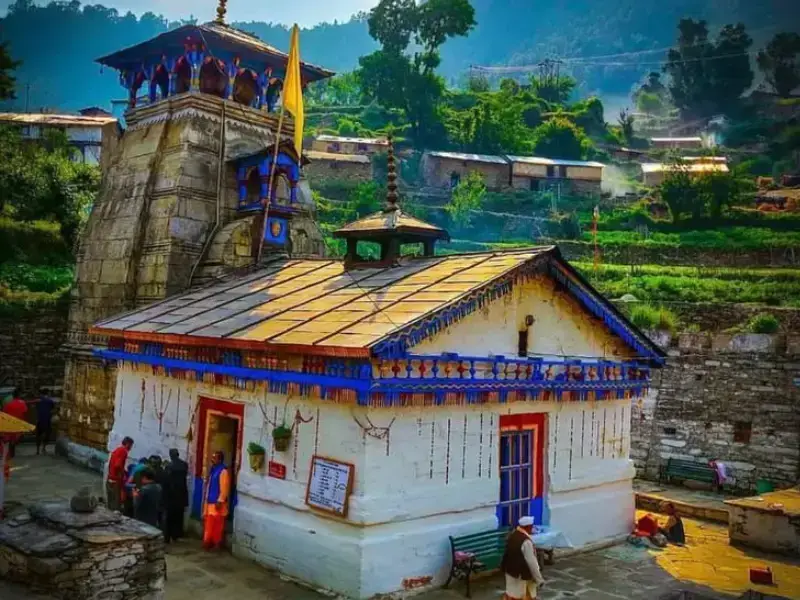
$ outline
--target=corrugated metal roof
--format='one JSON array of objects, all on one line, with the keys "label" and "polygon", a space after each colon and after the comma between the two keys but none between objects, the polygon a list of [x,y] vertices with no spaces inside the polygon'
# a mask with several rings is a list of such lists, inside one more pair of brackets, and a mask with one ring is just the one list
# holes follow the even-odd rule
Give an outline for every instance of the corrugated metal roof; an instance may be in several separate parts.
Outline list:
[{"label": "corrugated metal roof", "polygon": [[528,248],[515,251],[404,259],[401,266],[346,270],[342,261],[318,259],[280,259],[251,274],[192,291],[141,309],[100,322],[93,331],[112,335],[134,333],[141,339],[163,339],[167,336],[186,336],[227,341],[244,341],[275,345],[297,345],[318,347],[367,348],[415,321],[438,310],[529,261],[554,251],[553,246]]},{"label": "corrugated metal roof", "polygon": [[729,168],[726,164],[717,162],[710,163],[697,162],[693,163],[680,165],[674,164],[650,163],[643,163],[641,166],[643,173],[670,172],[684,171],[690,173],[713,172],[729,172]]},{"label": "corrugated metal roof", "polygon": [[369,138],[347,137],[323,134],[316,137],[316,141],[329,142],[349,143],[366,144],[388,146],[388,140],[384,138]]},{"label": "corrugated metal roof", "polygon": [[19,434],[31,432],[35,429],[34,426],[23,420],[18,419],[4,412],[0,412],[0,434]]},{"label": "corrugated metal roof", "polygon": [[113,117],[58,114],[30,113],[0,113],[0,122],[19,124],[23,124],[47,126],[90,127],[98,127],[117,122],[117,119]]},{"label": "corrugated metal roof", "polygon": [[471,162],[480,162],[492,164],[508,164],[508,160],[502,156],[463,153],[440,151],[429,151],[424,154],[434,157],[448,159]]},{"label": "corrugated metal roof", "polygon": [[566,166],[583,167],[602,168],[606,166],[602,163],[589,161],[579,161],[555,159],[531,156],[521,156],[509,155],[508,158],[512,163],[521,163],[541,165],[553,165]]},{"label": "corrugated metal roof", "polygon": [[654,137],[649,139],[653,143],[672,143],[691,142],[695,142],[702,143],[702,138],[698,136],[691,137]]},{"label": "corrugated metal roof", "polygon": [[304,152],[304,155],[310,160],[344,162],[363,164],[370,164],[370,158],[365,155],[341,154],[309,150]]}]

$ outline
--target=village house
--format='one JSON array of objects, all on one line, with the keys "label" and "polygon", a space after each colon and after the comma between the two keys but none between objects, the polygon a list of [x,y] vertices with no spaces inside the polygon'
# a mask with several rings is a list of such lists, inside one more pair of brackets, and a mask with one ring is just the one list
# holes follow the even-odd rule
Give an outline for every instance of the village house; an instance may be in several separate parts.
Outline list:
[{"label": "village house", "polygon": [[388,146],[388,141],[384,138],[368,138],[348,137],[328,135],[319,135],[312,142],[312,150],[318,152],[352,155],[360,154],[369,155],[387,151]]},{"label": "village house", "polygon": [[728,173],[729,169],[726,157],[682,157],[679,162],[670,164],[664,163],[641,163],[642,177],[642,182],[646,185],[652,187],[660,185],[669,173],[680,172],[684,172],[691,176],[695,176],[707,173]]},{"label": "village house", "polygon": [[[305,581],[357,599],[401,591],[412,585],[435,586],[445,582],[451,567],[448,537],[512,526],[524,514],[574,548],[624,538],[634,524],[633,465],[629,458],[631,405],[647,393],[651,369],[663,363],[664,354],[588,284],[552,246],[435,257],[434,242],[448,237],[445,231],[404,214],[398,203],[393,152],[389,148],[389,191],[385,208],[335,232],[349,243],[345,260],[274,257],[252,270],[97,323],[91,333],[97,337],[96,357],[118,366],[109,449],[127,435],[134,437],[136,455],[164,454],[173,446],[185,452],[193,473],[192,516],[200,517],[211,452],[223,449],[235,477],[236,501],[231,517],[232,551]],[[379,244],[381,259],[370,261],[359,256],[360,243]],[[423,246],[422,256],[407,256],[402,247]],[[254,448],[261,460],[244,459]]]},{"label": "village house", "polygon": [[510,172],[508,160],[502,156],[498,156],[440,151],[426,151],[423,156],[421,163],[424,185],[428,187],[443,189],[454,189],[471,171],[480,172],[488,189],[497,190],[509,187],[510,183]]},{"label": "village house", "polygon": [[561,193],[594,196],[600,195],[604,165],[598,162],[576,161],[553,159],[538,157],[508,156],[511,166],[511,180],[513,188],[535,191],[540,191],[558,189]]},{"label": "village house", "polygon": [[304,175],[313,184],[331,180],[356,182],[371,181],[373,174],[372,163],[369,155],[359,154],[342,154],[313,150],[309,150],[303,154],[309,161],[308,165],[304,167]]},{"label": "village house", "polygon": [[74,150],[71,156],[72,160],[83,163],[104,166],[104,157],[111,154],[121,134],[121,129],[117,119],[109,114],[101,115],[84,115],[37,113],[0,113],[0,125],[19,127],[24,140],[39,141],[44,137],[47,130],[56,130],[64,132],[70,145]]},{"label": "village house", "polygon": [[658,150],[667,150],[674,149],[693,150],[703,148],[704,144],[703,138],[699,136],[692,136],[688,137],[652,137],[649,141],[652,148]]}]

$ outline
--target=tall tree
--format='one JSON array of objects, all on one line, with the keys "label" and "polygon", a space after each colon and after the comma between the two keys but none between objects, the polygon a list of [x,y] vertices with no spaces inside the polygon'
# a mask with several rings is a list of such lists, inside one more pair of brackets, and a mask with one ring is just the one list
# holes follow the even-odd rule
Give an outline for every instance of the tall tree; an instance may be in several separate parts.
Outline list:
[{"label": "tall tree", "polygon": [[[440,63],[439,47],[450,37],[465,36],[475,26],[474,11],[468,0],[429,0],[419,5],[413,0],[382,0],[371,12],[368,21],[370,35],[381,44],[381,49],[359,59],[359,75],[365,95],[385,106],[402,110],[409,125],[411,135],[416,145],[421,147],[440,127],[439,106],[445,88],[444,80],[434,72]],[[413,40],[414,52],[408,50]]]},{"label": "tall tree", "polygon": [[545,157],[572,160],[580,160],[584,157],[589,147],[590,143],[583,130],[567,119],[562,117],[553,117],[535,129],[533,133],[533,149],[536,154]]},{"label": "tall tree", "polygon": [[0,100],[13,99],[16,97],[15,92],[16,79],[12,72],[22,63],[12,59],[8,50],[8,43],[4,42],[0,44]]},{"label": "tall tree", "polygon": [[667,108],[668,102],[668,92],[667,88],[661,80],[661,74],[658,72],[650,72],[646,79],[634,93],[632,97],[638,109],[642,112],[649,114],[663,114]]},{"label": "tall tree", "polygon": [[684,117],[693,118],[709,117],[717,113],[728,113],[736,107],[743,92],[752,84],[753,74],[749,59],[749,49],[753,41],[747,34],[743,24],[727,25],[721,30],[715,41],[710,39],[706,22],[683,18],[678,25],[679,35],[676,47],[669,50],[664,70],[670,77],[669,91],[673,101]]},{"label": "tall tree", "polygon": [[777,33],[766,47],[758,53],[757,64],[771,87],[782,97],[788,97],[794,89],[800,86],[800,34],[793,32]]}]

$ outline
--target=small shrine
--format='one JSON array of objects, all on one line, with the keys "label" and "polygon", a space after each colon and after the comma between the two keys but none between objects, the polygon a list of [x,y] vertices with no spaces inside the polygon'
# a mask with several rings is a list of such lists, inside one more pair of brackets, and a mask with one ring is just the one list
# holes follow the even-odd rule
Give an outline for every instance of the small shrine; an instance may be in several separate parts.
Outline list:
[{"label": "small shrine", "polygon": [[[441,585],[452,568],[449,537],[509,528],[523,515],[533,515],[541,539],[576,548],[616,539],[632,530],[634,513],[633,466],[630,456],[632,406],[648,393],[651,370],[663,364],[664,353],[587,283],[554,246],[436,256],[434,244],[448,232],[402,213],[398,197],[391,145],[386,208],[335,232],[349,243],[345,260],[271,256],[258,268],[97,323],[95,356],[119,369],[109,449],[127,435],[136,438],[135,453],[142,456],[183,447],[193,475],[192,517],[200,519],[211,454],[221,449],[233,469],[236,497],[230,519],[232,552],[348,597],[364,598]],[[380,257],[369,260],[357,252],[361,241],[380,245]],[[415,255],[403,253],[410,243],[423,249]]]}]

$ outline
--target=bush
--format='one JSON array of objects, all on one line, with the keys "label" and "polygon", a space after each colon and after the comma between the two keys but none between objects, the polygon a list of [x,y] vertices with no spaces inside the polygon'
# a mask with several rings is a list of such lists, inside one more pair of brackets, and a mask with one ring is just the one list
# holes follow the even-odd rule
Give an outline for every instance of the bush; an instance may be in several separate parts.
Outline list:
[{"label": "bush", "polygon": [[0,217],[0,263],[9,262],[25,262],[37,264],[65,265],[74,261],[70,247],[61,234],[61,227],[59,223],[48,221],[19,221],[6,217]]},{"label": "bush", "polygon": [[630,315],[630,319],[632,323],[641,329],[650,330],[666,331],[673,333],[677,328],[678,320],[674,313],[664,308],[658,308],[647,305],[641,305],[633,308]]},{"label": "bush", "polygon": [[780,324],[779,320],[773,315],[769,313],[759,313],[750,319],[747,325],[747,330],[752,333],[765,334],[771,334],[775,333],[779,330]]}]

